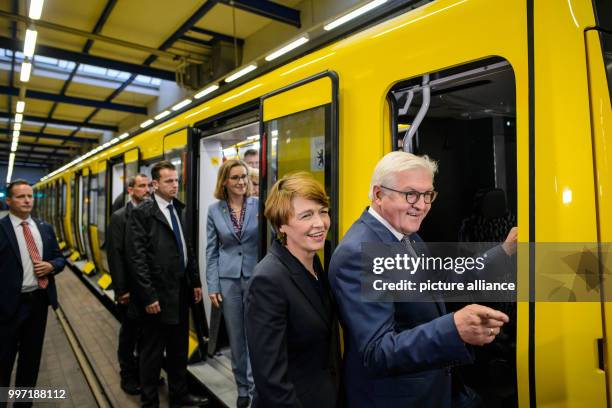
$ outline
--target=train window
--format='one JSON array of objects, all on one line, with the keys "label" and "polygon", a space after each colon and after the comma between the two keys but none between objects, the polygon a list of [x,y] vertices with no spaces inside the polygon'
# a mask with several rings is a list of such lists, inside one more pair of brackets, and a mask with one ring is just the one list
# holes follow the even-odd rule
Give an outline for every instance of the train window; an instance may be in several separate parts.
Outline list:
[{"label": "train window", "polygon": [[76,181],[75,185],[76,190],[74,194],[77,197],[73,206],[73,216],[75,227],[75,238],[78,245],[81,256],[85,256],[86,251],[84,245],[82,231],[82,209],[84,205],[83,182],[83,177],[81,172],[75,175]]},{"label": "train window", "polygon": [[139,173],[146,175],[149,178],[151,178],[151,169],[152,165],[150,164],[145,164],[141,163],[139,167]]},{"label": "train window", "polygon": [[68,244],[67,235],[65,230],[65,226],[64,222],[66,214],[67,192],[67,188],[66,184],[64,180],[60,180],[60,209],[59,213],[60,217],[59,224],[62,240]]},{"label": "train window", "polygon": [[90,185],[89,188],[89,221],[90,225],[97,225],[97,217],[98,195],[98,178],[94,173],[89,180]]},{"label": "train window", "polygon": [[[515,85],[514,73],[509,63],[501,58],[493,58],[399,82],[390,91],[397,129],[397,136],[393,142],[396,149],[401,149],[407,143],[406,149],[420,155],[426,155],[438,162],[439,171],[435,178],[435,188],[440,193],[418,233],[428,242],[503,242],[511,228],[517,225],[517,171]],[[476,364],[460,368],[462,376],[482,397],[486,406],[515,406],[517,402],[516,369],[516,304],[488,304],[510,315],[510,322],[492,344],[476,349]],[[455,310],[463,305],[449,304],[449,310]],[[417,118],[423,116],[421,124]]]},{"label": "train window", "polygon": [[98,235],[97,237],[101,255],[100,260],[103,263],[99,266],[104,270],[108,271],[106,252],[105,246],[106,238],[106,227],[107,219],[106,215],[107,209],[107,184],[106,180],[107,174],[106,169],[101,170],[99,166],[97,177],[98,181],[97,182],[97,212],[96,223]]},{"label": "train window", "polygon": [[[336,116],[337,112],[337,79],[334,73],[324,73],[313,77],[263,97],[263,124],[266,152],[262,189],[263,197],[274,183],[285,175],[299,171],[307,171],[324,186],[331,198],[332,214],[336,204],[335,194],[337,190],[335,186],[337,173],[334,169],[337,164],[336,154],[337,140]],[[332,221],[324,253],[320,254],[323,262],[328,261],[330,252],[337,241],[337,216],[332,216]],[[262,235],[267,235],[265,242],[270,242],[271,227],[262,225]],[[262,244],[261,256],[267,248]]]},{"label": "train window", "polygon": [[80,220],[79,224],[80,228],[80,234],[88,261],[92,261],[94,260],[89,238],[89,209],[91,201],[91,196],[89,190],[90,176],[89,178],[88,170],[80,179],[80,198],[81,204]]},{"label": "train window", "polygon": [[71,211],[69,219],[70,221],[71,232],[73,248],[80,253],[83,254],[82,247],[77,232],[78,205],[76,199],[77,195],[76,186],[76,176],[74,173],[70,175],[70,197]]},{"label": "train window", "polygon": [[[127,180],[131,177],[135,177],[139,172],[139,149],[134,149],[129,151],[124,154],[125,172],[125,180]],[[126,202],[128,201],[127,192],[126,190]]]},{"label": "train window", "polygon": [[125,165],[123,161],[119,161],[114,163],[111,167],[111,179],[110,177],[111,185],[111,213],[116,211],[122,207],[125,203],[125,196],[126,192],[125,185],[126,180],[125,171]]},{"label": "train window", "polygon": [[50,186],[50,205],[51,217],[50,219],[52,223],[57,237],[61,242],[61,237],[58,222],[57,203],[56,184],[54,181]]},{"label": "train window", "polygon": [[166,135],[163,142],[164,155],[164,159],[171,162],[176,167],[179,179],[179,189],[178,196],[179,200],[185,203],[186,202],[187,182],[187,168],[186,164],[187,156],[187,141],[188,129],[181,129],[179,131]]}]

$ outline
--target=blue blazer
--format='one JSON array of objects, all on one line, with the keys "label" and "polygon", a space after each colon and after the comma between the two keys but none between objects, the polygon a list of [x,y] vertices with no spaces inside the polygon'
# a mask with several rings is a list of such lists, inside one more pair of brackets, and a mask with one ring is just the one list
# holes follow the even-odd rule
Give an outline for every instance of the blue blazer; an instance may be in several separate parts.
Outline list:
[{"label": "blue blazer", "polygon": [[[344,329],[345,347],[343,377],[347,406],[351,408],[393,407],[451,407],[451,366],[472,362],[472,352],[459,337],[452,314],[447,314],[444,304],[440,302],[396,302],[370,302],[362,300],[361,279],[361,243],[366,242],[398,243],[396,237],[366,210],[347,232],[331,258],[329,276],[331,287],[339,308],[340,321]],[[411,238],[423,242],[415,233]]]},{"label": "blue blazer", "polygon": [[[17,239],[9,216],[0,219],[0,321],[4,322],[10,320],[17,310],[23,279],[23,268]],[[56,286],[54,280],[54,275],[62,271],[65,265],[65,260],[59,248],[53,228],[48,224],[37,219],[34,219],[40,233],[43,244],[43,250],[42,259],[52,264],[54,268],[53,272],[48,275],[49,283],[46,290],[49,302],[54,308],[58,307]]]},{"label": "blue blazer", "polygon": [[258,197],[249,197],[246,201],[246,207],[243,226],[240,238],[235,233],[231,220],[228,206],[226,201],[217,201],[209,206],[207,220],[207,240],[206,255],[207,259],[206,274],[208,293],[221,293],[219,278],[240,278],[241,274],[245,277],[250,277],[253,269],[257,263],[258,251]]}]

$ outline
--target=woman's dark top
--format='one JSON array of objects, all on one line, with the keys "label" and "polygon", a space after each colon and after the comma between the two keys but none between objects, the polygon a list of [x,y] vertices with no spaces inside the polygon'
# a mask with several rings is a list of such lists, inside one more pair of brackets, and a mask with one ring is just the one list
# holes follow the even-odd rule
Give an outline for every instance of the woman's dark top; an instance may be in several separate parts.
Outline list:
[{"label": "woman's dark top", "polygon": [[319,278],[318,282],[287,249],[275,240],[268,253],[257,265],[250,280],[246,298],[246,316],[245,320],[249,350],[256,391],[253,403],[253,408],[272,407],[298,407],[337,408],[337,372],[339,355],[337,318],[326,275],[319,260],[315,255],[314,266]]}]

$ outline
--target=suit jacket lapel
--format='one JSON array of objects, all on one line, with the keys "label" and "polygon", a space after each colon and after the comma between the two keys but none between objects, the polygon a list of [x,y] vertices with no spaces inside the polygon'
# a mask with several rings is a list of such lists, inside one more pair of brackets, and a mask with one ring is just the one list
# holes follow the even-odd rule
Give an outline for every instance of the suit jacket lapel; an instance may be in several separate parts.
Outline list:
[{"label": "suit jacket lapel", "polygon": [[252,199],[248,197],[245,203],[246,207],[245,216],[243,223],[243,227],[242,228],[243,232],[246,231],[247,227],[253,218],[255,214],[257,211],[257,206],[255,205],[256,201]]},{"label": "suit jacket lapel", "polygon": [[[360,219],[372,229],[384,243],[399,243],[396,237],[381,223],[369,213],[366,208]],[[421,247],[426,247],[422,239],[416,233],[411,235],[410,239],[417,244],[414,248],[417,253],[424,248]],[[432,296],[433,302],[436,306],[441,316],[447,313],[443,302],[438,301],[438,299]],[[425,248],[425,253],[427,256],[428,253]]]},{"label": "suit jacket lapel", "polygon": [[[422,253],[426,256],[430,256],[430,254],[426,244],[418,234],[416,233],[410,235],[410,241],[415,251],[418,255]],[[432,298],[438,309],[440,315],[446,314],[446,310],[444,302],[440,301],[439,297],[435,296],[435,294],[431,294]]]},{"label": "suit jacket lapel", "polygon": [[46,231],[45,231],[43,222],[37,219],[32,217],[32,218],[36,225],[38,229],[41,239],[42,244],[42,248],[43,250],[41,255],[43,260],[48,259],[46,256],[48,245],[46,245],[47,241]]},{"label": "suit jacket lapel", "polygon": [[8,215],[2,219],[0,223],[4,229],[6,235],[10,243],[12,248],[18,259],[21,266],[22,262],[16,235],[11,221]]},{"label": "suit jacket lapel", "polygon": [[[230,210],[228,205],[226,201],[225,200],[221,201],[220,200],[220,205],[221,215],[225,222],[230,232],[231,232],[238,242],[240,242],[240,239],[236,233],[234,229],[234,227],[230,217]],[[245,217],[246,219],[246,214]]]},{"label": "suit jacket lapel", "polygon": [[[286,248],[282,247],[280,243],[274,241],[270,249],[271,252],[279,258],[279,259],[288,269],[292,280],[298,288],[303,294],[311,305],[317,312],[326,324],[326,325],[330,326],[329,316],[324,309],[321,298],[305,274],[306,272],[304,267],[297,259],[292,256]],[[324,279],[324,277],[319,278]]]},{"label": "suit jacket lapel", "polygon": [[156,200],[154,203],[154,217],[156,218],[165,225],[172,231],[172,228],[162,211],[159,207],[159,206]]}]

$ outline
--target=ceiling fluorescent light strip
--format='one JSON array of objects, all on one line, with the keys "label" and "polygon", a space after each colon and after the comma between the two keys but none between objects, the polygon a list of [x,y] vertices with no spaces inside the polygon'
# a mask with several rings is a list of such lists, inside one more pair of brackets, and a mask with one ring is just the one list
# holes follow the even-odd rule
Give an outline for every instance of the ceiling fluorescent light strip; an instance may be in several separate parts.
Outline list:
[{"label": "ceiling fluorescent light strip", "polygon": [[23,61],[20,72],[20,81],[23,82],[28,82],[30,78],[32,66],[33,65],[29,62]]},{"label": "ceiling fluorescent light strip", "polygon": [[40,19],[42,12],[44,1],[45,0],[31,0],[30,4],[29,13],[28,15],[30,19],[36,20]]},{"label": "ceiling fluorescent light strip", "polygon": [[219,86],[215,84],[210,86],[195,94],[194,97],[195,99],[199,99],[219,89]]},{"label": "ceiling fluorescent light strip", "polygon": [[151,125],[154,121],[153,119],[149,119],[144,122],[143,121],[140,125],[139,124],[140,128],[145,128]]},{"label": "ceiling fluorescent light strip", "polygon": [[271,61],[291,51],[308,42],[310,39],[306,36],[302,36],[296,40],[273,52],[265,57],[265,61]]},{"label": "ceiling fluorescent light strip", "polygon": [[16,106],[16,112],[19,113],[23,113],[25,108],[25,101],[17,101]]},{"label": "ceiling fluorescent light strip", "polygon": [[186,99],[178,103],[171,108],[172,111],[176,111],[190,104],[193,101],[190,99]]},{"label": "ceiling fluorescent light strip", "polygon": [[373,9],[387,2],[387,0],[374,0],[342,16],[328,24],[324,26],[324,31],[329,31],[372,10]]},{"label": "ceiling fluorescent light strip", "polygon": [[170,110],[167,110],[160,113],[154,117],[155,120],[159,120],[171,114]]},{"label": "ceiling fluorescent light strip", "polygon": [[228,83],[233,81],[251,72],[257,68],[257,65],[253,64],[251,64],[244,68],[229,76],[225,79],[225,82]]},{"label": "ceiling fluorescent light strip", "polygon": [[18,112],[15,116],[14,122],[15,121],[17,123],[21,123],[23,119],[23,114],[19,113]]},{"label": "ceiling fluorescent light strip", "polygon": [[26,30],[23,53],[25,57],[33,58],[34,52],[37,36],[37,31],[28,29]]}]

